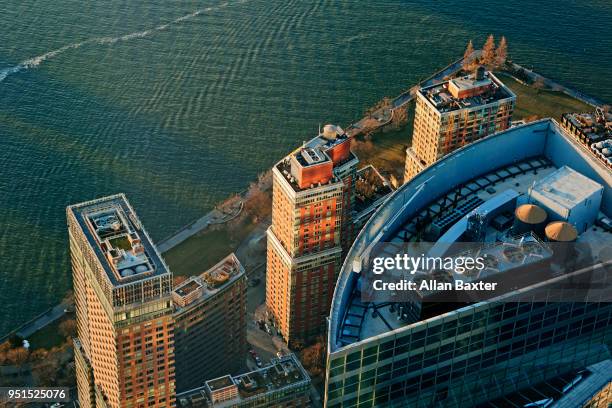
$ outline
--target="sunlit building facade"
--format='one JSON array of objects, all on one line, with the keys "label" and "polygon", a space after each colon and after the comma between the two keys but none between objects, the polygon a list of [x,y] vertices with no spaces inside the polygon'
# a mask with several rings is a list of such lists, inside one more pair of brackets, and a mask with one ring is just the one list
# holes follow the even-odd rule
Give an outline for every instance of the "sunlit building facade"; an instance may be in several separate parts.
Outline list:
[{"label": "sunlit building facade", "polygon": [[351,139],[337,126],[327,125],[320,135],[308,142],[275,165],[273,169],[273,193],[272,224],[268,231],[266,294],[266,305],[273,316],[284,339],[294,345],[308,343],[323,333],[335,282],[341,264],[343,245],[346,249],[351,243],[352,225],[351,214],[354,201],[354,184],[358,159],[351,151]]},{"label": "sunlit building facade", "polygon": [[416,105],[412,146],[407,149],[404,182],[411,180],[423,169],[454,150],[488,135],[509,128],[516,98],[512,91],[490,72],[485,72],[483,67],[479,67],[475,73],[461,78],[457,78],[419,89],[416,94]]},{"label": "sunlit building facade", "polygon": [[75,343],[75,357],[79,403],[83,408],[100,407],[171,407],[175,405],[174,336],[171,293],[172,287],[172,275],[124,195],[115,195],[67,207],[67,215],[76,310],[77,336]]}]

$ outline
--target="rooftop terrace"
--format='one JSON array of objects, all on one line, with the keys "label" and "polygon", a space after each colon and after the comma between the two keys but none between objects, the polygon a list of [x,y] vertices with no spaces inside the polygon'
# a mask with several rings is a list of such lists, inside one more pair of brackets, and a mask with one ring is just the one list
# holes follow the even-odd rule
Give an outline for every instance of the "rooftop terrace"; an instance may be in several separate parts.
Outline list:
[{"label": "rooftop terrace", "polygon": [[[272,359],[269,365],[247,373],[236,376],[226,376],[207,381],[203,387],[188,391],[177,395],[178,407],[207,407],[224,408],[254,400],[267,394],[299,386],[308,388],[310,384],[310,378],[295,356],[291,354],[277,359]],[[215,392],[231,386],[237,386],[238,395],[229,400],[214,402],[212,396]]]},{"label": "rooftop terrace", "polygon": [[576,139],[589,148],[592,153],[607,166],[612,168],[612,113],[605,111],[600,108],[596,108],[595,112],[573,113],[567,113],[562,116],[562,126],[569,132],[576,137]]},{"label": "rooftop terrace", "polygon": [[154,276],[170,273],[163,260],[142,225],[135,212],[123,194],[121,194],[73,205],[68,207],[68,211],[72,213],[105,271],[110,282],[115,286]]},{"label": "rooftop terrace", "polygon": [[357,171],[357,179],[355,183],[355,192],[356,196],[355,207],[357,214],[366,211],[382,199],[386,198],[393,190],[390,184],[371,164]]},{"label": "rooftop terrace", "polygon": [[325,125],[324,130],[316,137],[305,143],[282,160],[276,165],[277,169],[296,192],[305,190],[323,185],[334,183],[339,181],[335,170],[342,167],[348,163],[357,161],[357,157],[350,151],[351,140],[341,127],[333,125]]},{"label": "rooftop terrace", "polygon": [[[363,302],[361,295],[361,269],[367,270],[367,263],[373,249],[380,243],[385,243],[389,251],[411,242],[422,241],[451,243],[465,240],[469,230],[469,218],[476,213],[489,217],[476,242],[483,242],[498,262],[485,270],[497,269],[496,273],[514,269],[508,250],[512,245],[521,254],[527,245],[542,246],[539,256],[546,251],[546,243],[521,239],[519,247],[509,232],[514,222],[514,207],[526,201],[526,194],[532,185],[556,173],[556,177],[564,174],[557,169],[569,166],[582,176],[604,186],[603,197],[598,218],[612,214],[612,173],[592,157],[552,120],[542,120],[508,130],[488,137],[458,150],[421,172],[417,177],[398,189],[378,210],[362,230],[348,254],[339,277],[330,315],[329,346],[331,353],[340,347],[407,327],[415,321],[402,318],[403,311],[397,303]],[[593,247],[593,253],[598,253],[612,237],[604,228],[593,227],[578,237],[578,242],[584,242]],[[419,313],[418,320],[435,317],[463,306],[448,303],[441,307],[433,305]]]},{"label": "rooftop terrace", "polygon": [[174,289],[172,293],[172,297],[175,304],[179,309],[190,307],[195,304],[210,298],[241,277],[245,275],[245,270],[236,256],[232,253],[211,268],[200,275],[191,277]]},{"label": "rooftop terrace", "polygon": [[453,79],[420,89],[419,93],[427,99],[439,112],[444,113],[450,112],[461,109],[473,108],[493,103],[501,100],[515,97],[511,90],[504,85],[501,81],[490,72],[486,72],[480,77],[475,74]]}]

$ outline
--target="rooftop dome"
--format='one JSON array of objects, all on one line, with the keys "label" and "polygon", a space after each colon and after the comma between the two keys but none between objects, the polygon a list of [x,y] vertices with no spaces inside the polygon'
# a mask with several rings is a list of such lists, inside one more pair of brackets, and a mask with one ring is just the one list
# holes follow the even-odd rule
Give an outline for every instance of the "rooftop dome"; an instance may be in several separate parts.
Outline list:
[{"label": "rooftop dome", "polygon": [[515,216],[521,221],[525,223],[532,224],[538,224],[543,222],[547,219],[547,214],[545,210],[538,206],[533,204],[524,204],[516,208],[515,212]]},{"label": "rooftop dome", "polygon": [[575,241],[578,235],[577,231],[574,226],[566,222],[562,221],[558,221],[550,223],[546,226],[545,231],[546,237],[550,240],[561,242],[570,242]]}]

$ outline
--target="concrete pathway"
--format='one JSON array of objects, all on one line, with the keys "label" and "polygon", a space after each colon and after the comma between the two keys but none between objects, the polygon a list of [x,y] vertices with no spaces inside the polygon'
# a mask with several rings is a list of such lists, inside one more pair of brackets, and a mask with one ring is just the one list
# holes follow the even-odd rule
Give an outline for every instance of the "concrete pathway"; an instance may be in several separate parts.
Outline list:
[{"label": "concrete pathway", "polygon": [[39,330],[54,322],[62,317],[66,314],[66,306],[63,304],[59,304],[33,320],[29,322],[25,325],[19,328],[16,334],[23,338],[27,338]]},{"label": "concrete pathway", "polygon": [[544,76],[532,70],[515,63],[512,63],[512,67],[516,70],[523,70],[528,77],[534,82],[540,80],[547,87],[554,90],[557,90],[594,107],[598,107],[604,105],[602,101],[577,90],[566,86]]},{"label": "concrete pathway", "polygon": [[[415,86],[404,92],[390,101],[390,107],[385,107],[377,110],[346,128],[350,137],[355,136],[365,131],[374,131],[385,126],[392,121],[395,110],[404,106],[415,98],[415,90],[423,86],[428,86],[440,81],[449,76],[453,75],[461,70],[465,59],[461,58],[435,73],[431,76],[420,82]],[[481,55],[481,50],[476,50],[468,59],[473,60]]]}]

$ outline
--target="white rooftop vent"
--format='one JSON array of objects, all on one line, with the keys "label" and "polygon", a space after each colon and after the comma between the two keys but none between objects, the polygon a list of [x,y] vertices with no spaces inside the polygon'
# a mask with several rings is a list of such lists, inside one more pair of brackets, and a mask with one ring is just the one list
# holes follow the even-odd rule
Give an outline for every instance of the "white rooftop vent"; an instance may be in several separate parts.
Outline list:
[{"label": "white rooftop vent", "polygon": [[131,268],[127,268],[121,271],[121,275],[122,277],[126,277],[134,275],[134,270],[131,269]]},{"label": "white rooftop vent", "polygon": [[146,265],[138,265],[135,269],[136,272],[139,273],[146,272],[148,269]]}]

